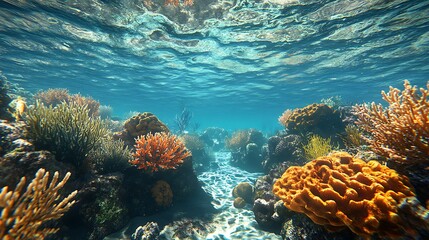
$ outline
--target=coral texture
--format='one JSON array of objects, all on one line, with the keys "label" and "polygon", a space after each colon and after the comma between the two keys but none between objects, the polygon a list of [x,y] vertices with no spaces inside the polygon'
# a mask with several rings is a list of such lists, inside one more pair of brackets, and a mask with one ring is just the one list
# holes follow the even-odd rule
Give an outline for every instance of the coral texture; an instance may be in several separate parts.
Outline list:
[{"label": "coral texture", "polygon": [[411,86],[408,81],[404,81],[404,89],[402,92],[398,89],[391,87],[388,93],[382,92],[382,98],[390,105],[386,109],[380,104],[377,105],[373,102],[370,107],[363,105],[359,106],[355,106],[354,110],[358,118],[357,124],[364,130],[371,134],[371,138],[364,138],[370,145],[373,151],[381,155],[398,161],[407,160],[408,162],[423,161],[429,161],[429,103],[428,99],[429,87],[429,81],[427,84],[427,89],[419,88],[420,94],[416,86]]},{"label": "coral texture", "polygon": [[136,139],[136,146],[135,144],[136,151],[133,155],[134,159],[130,161],[131,164],[136,165],[138,169],[148,170],[152,172],[156,172],[160,170],[176,169],[180,165],[182,164],[187,157],[191,156],[191,154],[186,148],[184,144],[177,136],[162,132],[163,133],[156,133],[154,134],[150,133],[144,136],[142,136]]},{"label": "coral texture", "polygon": [[344,152],[335,152],[329,156],[318,158],[301,167],[290,167],[274,185],[273,192],[282,199],[286,207],[294,211],[304,213],[316,223],[324,226],[329,230],[339,230],[344,227],[349,227],[354,233],[367,237],[377,233],[381,236],[394,237],[416,234],[413,230],[398,214],[398,207],[403,199],[414,195],[407,178],[398,174],[393,170],[374,161],[367,163]]},{"label": "coral texture", "polygon": [[283,114],[279,119],[280,123],[291,133],[296,134],[312,132],[323,137],[328,137],[339,132],[344,131],[344,125],[342,122],[339,112],[334,110],[328,106],[324,104],[313,104],[307,106],[303,108],[291,110],[286,110]]},{"label": "coral texture", "polygon": [[58,191],[61,190],[70,177],[68,172],[62,181],[58,182],[59,178],[58,172],[55,173],[51,181],[49,181],[49,173],[42,169],[40,169],[33,180],[28,186],[25,192],[22,191],[26,181],[25,177],[22,177],[15,190],[8,191],[8,187],[4,187],[0,193],[0,206],[2,209],[0,221],[0,239],[44,239],[45,237],[58,231],[56,228],[48,228],[44,225],[47,221],[60,218],[64,213],[68,211],[75,202],[73,199],[78,191],[74,191],[65,198],[61,199]]},{"label": "coral texture", "polygon": [[152,196],[157,204],[158,206],[167,207],[171,205],[173,200],[173,194],[172,190],[170,186],[166,181],[160,180],[156,182],[156,183],[152,188],[151,190]]},{"label": "coral texture", "polygon": [[135,142],[135,138],[149,133],[166,132],[166,133],[170,132],[167,126],[161,121],[153,114],[149,112],[145,112],[132,117],[127,120],[124,124],[124,130],[115,134],[114,139],[122,139],[126,145],[132,148]]}]

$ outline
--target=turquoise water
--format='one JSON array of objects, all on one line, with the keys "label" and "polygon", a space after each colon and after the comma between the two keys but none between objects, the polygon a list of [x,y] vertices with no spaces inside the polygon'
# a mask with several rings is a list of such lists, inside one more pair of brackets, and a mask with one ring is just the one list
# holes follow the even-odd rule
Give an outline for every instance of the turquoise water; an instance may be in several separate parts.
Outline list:
[{"label": "turquoise water", "polygon": [[363,1],[339,0],[335,1],[299,0],[233,1],[196,0],[193,6],[164,6],[164,1],[120,0],[73,0],[69,1],[39,0],[28,1],[9,0],[0,2],[0,69],[9,80],[31,91],[52,88],[67,88],[73,93],[89,95],[114,109],[114,114],[124,118],[131,111],[151,111],[162,120],[172,124],[176,115],[185,106],[194,113],[194,121],[199,122],[202,128],[216,126],[232,129],[252,127],[268,131],[279,127],[277,119],[284,109],[300,107],[333,96],[341,96],[344,103],[381,102],[380,90],[387,90],[390,85],[400,88],[404,79],[410,80],[413,85],[425,86],[429,75],[429,1],[414,0],[410,1]]}]

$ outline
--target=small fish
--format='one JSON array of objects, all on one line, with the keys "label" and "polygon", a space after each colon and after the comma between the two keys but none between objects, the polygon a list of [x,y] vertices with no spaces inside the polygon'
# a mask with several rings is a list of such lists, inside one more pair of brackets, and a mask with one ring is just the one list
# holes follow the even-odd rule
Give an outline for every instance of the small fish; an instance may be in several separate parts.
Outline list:
[{"label": "small fish", "polygon": [[15,111],[14,115],[17,121],[21,120],[22,115],[25,111],[27,107],[26,102],[23,98],[19,97],[15,100]]}]

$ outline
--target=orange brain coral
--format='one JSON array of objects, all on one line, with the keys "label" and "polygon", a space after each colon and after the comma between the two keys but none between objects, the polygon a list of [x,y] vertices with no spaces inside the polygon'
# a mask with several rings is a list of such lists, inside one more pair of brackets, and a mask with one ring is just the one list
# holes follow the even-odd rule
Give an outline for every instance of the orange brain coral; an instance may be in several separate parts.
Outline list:
[{"label": "orange brain coral", "polygon": [[174,135],[167,133],[161,132],[163,133],[148,134],[140,137],[136,139],[136,146],[135,144],[136,151],[133,155],[134,159],[130,161],[131,164],[136,165],[138,169],[150,170],[151,172],[155,172],[160,170],[175,169],[181,164],[183,163],[185,158],[191,156],[190,152],[188,152],[183,142]]},{"label": "orange brain coral", "polygon": [[415,195],[407,178],[398,174],[393,170],[374,161],[366,162],[355,158],[344,152],[336,152],[328,156],[318,158],[301,167],[290,167],[274,185],[273,192],[282,199],[286,207],[294,211],[304,213],[316,223],[324,226],[329,230],[338,230],[346,226],[358,235],[367,236],[377,233],[381,236],[393,237],[416,234],[398,215],[398,206],[403,198]]}]

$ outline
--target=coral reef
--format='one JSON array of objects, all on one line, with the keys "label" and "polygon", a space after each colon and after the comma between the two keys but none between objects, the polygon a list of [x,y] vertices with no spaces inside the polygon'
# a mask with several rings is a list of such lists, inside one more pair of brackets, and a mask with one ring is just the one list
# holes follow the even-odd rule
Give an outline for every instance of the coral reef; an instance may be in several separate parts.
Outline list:
[{"label": "coral reef", "polygon": [[240,182],[238,185],[233,188],[232,195],[235,198],[241,197],[246,203],[248,203],[252,204],[254,199],[254,191],[253,187],[250,183],[246,182]]},{"label": "coral reef", "polygon": [[115,140],[111,137],[107,137],[101,142],[99,147],[93,149],[88,155],[88,161],[95,166],[91,167],[95,172],[101,174],[105,174],[115,172],[121,172],[129,166],[129,162],[132,158],[132,153],[128,146],[125,146],[123,140]]},{"label": "coral reef", "polygon": [[249,142],[249,136],[250,134],[248,130],[240,130],[235,132],[234,132],[231,137],[226,140],[226,148],[232,151],[239,151],[242,149],[244,149]]},{"label": "coral reef", "polygon": [[69,103],[64,102],[54,107],[47,107],[42,104],[38,103],[33,107],[28,109],[25,117],[25,121],[28,125],[28,131],[29,135],[37,149],[52,151],[59,161],[71,162],[76,166],[80,167],[83,163],[90,151],[100,145],[100,141],[107,137],[108,131],[99,118],[92,118],[88,115],[89,111],[85,106],[79,105],[73,102]]},{"label": "coral reef", "polygon": [[151,189],[152,196],[157,204],[159,206],[164,207],[168,207],[172,204],[173,200],[173,194],[172,190],[170,186],[166,181],[160,180],[155,183],[155,184]]},{"label": "coral reef", "polygon": [[47,236],[56,232],[60,229],[54,228],[49,228],[45,225],[48,221],[61,218],[71,207],[75,202],[73,199],[78,191],[71,192],[67,197],[61,199],[58,191],[62,189],[70,177],[70,173],[67,173],[63,179],[58,182],[59,178],[59,173],[55,172],[53,178],[49,181],[49,173],[42,168],[36,173],[35,177],[27,187],[27,191],[22,192],[27,178],[22,177],[15,190],[8,191],[8,187],[3,187],[0,193],[0,206],[2,209],[0,223],[0,238],[5,239],[31,239],[38,238],[43,239]]},{"label": "coral reef", "polygon": [[208,128],[202,133],[200,137],[205,143],[215,151],[219,151],[225,147],[225,138],[226,140],[228,136],[228,132],[225,129],[221,128],[213,127],[209,127],[211,128]]},{"label": "coral reef", "polygon": [[11,120],[12,118],[11,114],[12,110],[9,105],[10,104],[12,100],[8,94],[8,87],[6,78],[0,71],[0,118],[3,119]]},{"label": "coral reef", "polygon": [[263,165],[265,172],[268,172],[277,165],[283,162],[292,162],[295,164],[300,165],[304,163],[305,161],[304,155],[302,147],[303,143],[303,139],[301,136],[293,134],[285,135],[279,135],[273,136],[268,139],[268,145],[267,149],[268,153],[263,161]]},{"label": "coral reef", "polygon": [[184,162],[186,158],[191,156],[191,153],[186,148],[184,144],[177,136],[162,132],[158,133],[154,134],[150,133],[144,136],[142,136],[136,139],[136,150],[133,154],[134,160],[128,161],[133,165],[135,165],[139,169],[147,170],[151,172],[156,172],[162,170],[175,169]]},{"label": "coral reef", "polygon": [[187,149],[192,153],[193,167],[197,172],[202,172],[208,170],[209,170],[213,162],[213,158],[214,158],[210,151],[208,149],[205,142],[197,135],[195,134],[185,134],[180,136],[180,138],[184,143]]},{"label": "coral reef", "polygon": [[160,230],[158,224],[155,222],[148,222],[143,226],[139,226],[131,236],[131,240],[154,240],[158,239],[160,232]]},{"label": "coral reef", "polygon": [[135,143],[135,138],[151,133],[154,134],[154,133],[163,132],[168,133],[170,132],[167,126],[157,118],[154,114],[147,112],[141,113],[130,118],[124,123],[124,130],[115,134],[114,137],[116,139],[122,139],[125,143],[125,144],[131,148],[133,148]]},{"label": "coral reef", "polygon": [[336,230],[348,227],[356,234],[368,237],[374,234],[384,237],[415,236],[416,232],[412,227],[398,215],[398,206],[404,198],[414,196],[413,190],[407,178],[398,174],[393,170],[374,161],[366,162],[355,158],[344,152],[335,152],[329,156],[318,158],[301,167],[290,167],[274,185],[273,192],[282,199],[286,207],[294,211],[304,213],[316,223],[322,225],[331,230]]},{"label": "coral reef", "polygon": [[94,117],[99,116],[99,111],[100,103],[90,97],[84,97],[80,94],[76,94],[70,95],[67,89],[49,89],[45,91],[40,91],[34,95],[35,101],[42,103],[47,106],[51,106],[54,107],[63,103],[64,102],[69,103],[73,102],[78,105],[82,106],[86,106],[89,111],[88,112],[89,116]]},{"label": "coral reef", "polygon": [[279,119],[280,123],[288,129],[288,133],[295,134],[306,134],[310,133],[321,136],[325,138],[331,137],[335,137],[336,134],[343,132],[345,127],[343,123],[339,112],[324,104],[312,104],[300,109],[286,110],[283,114]]},{"label": "coral reef", "polygon": [[266,141],[263,135],[260,131],[253,129],[248,130],[244,130],[235,132],[231,138],[227,139],[226,143],[226,147],[232,151],[232,156],[231,163],[236,166],[240,167],[249,171],[261,171],[262,167],[262,161],[266,154],[265,148],[263,146]]},{"label": "coral reef", "polygon": [[428,98],[429,90],[429,81],[427,84],[427,89],[419,88],[418,90],[416,86],[411,86],[408,81],[404,81],[404,91],[391,87],[388,93],[382,92],[382,98],[390,105],[386,109],[380,104],[377,105],[373,102],[370,107],[363,105],[357,105],[354,109],[358,119],[357,124],[365,131],[371,134],[370,138],[366,137],[364,138],[369,144],[372,150],[378,154],[394,160],[412,163],[421,161],[425,162],[429,162],[429,102]]}]

